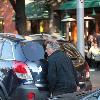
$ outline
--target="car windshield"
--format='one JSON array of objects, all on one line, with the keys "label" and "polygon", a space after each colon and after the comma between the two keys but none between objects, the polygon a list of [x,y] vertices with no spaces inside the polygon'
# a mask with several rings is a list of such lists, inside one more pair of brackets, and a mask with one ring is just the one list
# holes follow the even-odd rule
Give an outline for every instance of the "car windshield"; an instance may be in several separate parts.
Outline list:
[{"label": "car windshield", "polygon": [[77,67],[83,64],[84,63],[84,59],[77,50],[74,46],[75,45],[73,45],[70,43],[60,42],[61,50],[63,51],[71,58],[73,63],[75,67]]},{"label": "car windshield", "polygon": [[62,43],[64,42],[60,43],[61,49],[66,52],[67,55],[72,58],[76,58],[79,57],[79,54],[74,46],[70,43]]},{"label": "car windshield", "polygon": [[72,58],[75,57],[79,57],[79,54],[73,45],[69,44],[66,44],[64,45],[68,52],[70,57]]},{"label": "car windshield", "polygon": [[44,59],[44,53],[45,53],[42,45],[36,42],[29,41],[27,42],[22,42],[21,45],[22,50],[27,60],[32,61],[37,61],[41,59]]}]

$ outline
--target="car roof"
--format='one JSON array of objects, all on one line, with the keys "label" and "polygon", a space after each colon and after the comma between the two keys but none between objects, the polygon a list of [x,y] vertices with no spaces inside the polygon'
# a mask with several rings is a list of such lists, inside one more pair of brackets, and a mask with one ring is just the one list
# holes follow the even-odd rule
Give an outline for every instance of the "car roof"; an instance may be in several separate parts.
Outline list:
[{"label": "car roof", "polygon": [[26,39],[22,36],[17,34],[9,33],[0,33],[0,39],[5,39],[3,38],[8,39],[12,41],[22,41]]},{"label": "car roof", "polygon": [[52,39],[61,40],[65,41],[65,40],[62,36],[53,34],[34,34],[32,35],[26,36],[26,39],[33,40],[45,40]]}]

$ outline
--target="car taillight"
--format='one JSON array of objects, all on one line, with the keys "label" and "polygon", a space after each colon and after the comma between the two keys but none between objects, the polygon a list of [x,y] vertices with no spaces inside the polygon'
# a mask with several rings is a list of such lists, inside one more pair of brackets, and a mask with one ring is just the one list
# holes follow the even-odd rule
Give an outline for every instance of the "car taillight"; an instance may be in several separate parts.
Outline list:
[{"label": "car taillight", "polygon": [[30,100],[35,100],[35,93],[31,92],[30,91],[27,95],[27,99]]},{"label": "car taillight", "polygon": [[88,63],[86,61],[85,65],[86,77],[86,78],[90,78],[90,72]]},{"label": "car taillight", "polygon": [[14,61],[13,64],[13,70],[17,77],[21,79],[32,80],[32,76],[28,67],[26,64],[20,61]]}]

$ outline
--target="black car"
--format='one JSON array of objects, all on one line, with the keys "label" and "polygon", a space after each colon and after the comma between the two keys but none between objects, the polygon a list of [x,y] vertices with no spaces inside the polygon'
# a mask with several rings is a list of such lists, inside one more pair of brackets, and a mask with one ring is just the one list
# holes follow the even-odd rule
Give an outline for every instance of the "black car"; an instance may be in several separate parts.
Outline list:
[{"label": "black car", "polygon": [[83,90],[87,91],[92,89],[92,85],[90,79],[90,73],[89,69],[90,69],[88,64],[86,60],[84,58],[76,48],[73,44],[66,41],[64,40],[66,39],[59,37],[61,36],[57,36],[45,34],[33,34],[35,35],[30,35],[28,38],[28,39],[39,42],[41,44],[44,46],[46,40],[51,38],[56,39],[59,43],[62,51],[64,51],[72,60],[73,64],[75,67],[77,71],[78,75],[79,82],[81,89],[82,90]]},{"label": "black car", "polygon": [[43,46],[41,45],[37,42],[32,41],[28,41],[21,36],[19,35],[3,33],[0,33],[0,100],[43,100],[48,97],[49,93],[48,92],[48,88],[47,73],[47,62],[44,58],[44,54],[45,54]]}]

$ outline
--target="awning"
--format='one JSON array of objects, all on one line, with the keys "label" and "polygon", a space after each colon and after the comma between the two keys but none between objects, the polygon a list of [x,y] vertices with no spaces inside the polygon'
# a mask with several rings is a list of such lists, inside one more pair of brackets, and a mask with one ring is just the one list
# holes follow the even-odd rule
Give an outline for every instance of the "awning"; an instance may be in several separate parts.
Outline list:
[{"label": "awning", "polygon": [[43,3],[39,4],[35,2],[32,2],[28,4],[25,6],[25,12],[28,19],[44,19],[49,18],[49,11],[44,8],[46,7],[42,4]]},{"label": "awning", "polygon": [[[60,5],[59,10],[65,10],[72,9],[76,9],[77,7],[77,0],[70,0],[72,1],[67,1],[67,2]],[[84,8],[91,8],[100,7],[100,0],[83,0],[85,1],[84,4]]]},{"label": "awning", "polygon": [[74,0],[72,1],[68,1],[65,3],[61,4],[59,10],[63,10],[72,9],[76,9],[76,1]]}]

